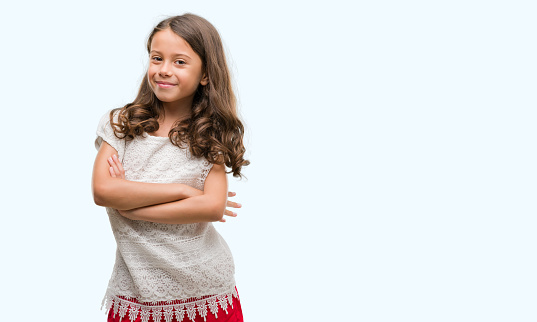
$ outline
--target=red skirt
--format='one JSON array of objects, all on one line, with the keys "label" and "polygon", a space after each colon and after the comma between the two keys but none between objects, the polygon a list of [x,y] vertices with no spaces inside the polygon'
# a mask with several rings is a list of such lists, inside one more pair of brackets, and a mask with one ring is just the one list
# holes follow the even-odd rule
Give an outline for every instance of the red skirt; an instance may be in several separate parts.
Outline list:
[{"label": "red skirt", "polygon": [[[109,309],[107,322],[183,322],[190,322],[188,321],[197,322],[243,322],[243,316],[239,297],[232,296],[232,304],[228,306],[225,311],[221,306],[218,306],[216,314],[213,312],[207,312],[205,318],[198,314],[196,314],[194,320],[190,318],[185,314],[182,321],[178,321],[175,314],[174,314],[172,319],[166,319],[162,314],[157,321],[152,314],[148,319],[147,317],[143,318],[141,314],[137,314],[136,318],[133,320],[129,314],[125,314],[122,319],[119,314],[115,314],[113,308]],[[135,300],[130,299],[129,302],[140,303]]]}]

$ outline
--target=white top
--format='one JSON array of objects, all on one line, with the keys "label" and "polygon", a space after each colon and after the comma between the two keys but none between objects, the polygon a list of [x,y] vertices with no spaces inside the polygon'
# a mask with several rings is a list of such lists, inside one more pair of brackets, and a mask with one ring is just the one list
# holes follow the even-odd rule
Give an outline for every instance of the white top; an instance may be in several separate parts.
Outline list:
[{"label": "white top", "polygon": [[[129,310],[129,315],[141,313],[142,321],[151,314],[159,318],[168,311],[182,318],[185,312],[189,315],[198,313],[204,317],[207,313],[207,306],[214,314],[218,304],[227,312],[227,302],[232,303],[232,294],[236,296],[234,274],[234,262],[230,251],[225,241],[215,229],[212,223],[176,224],[166,224],[132,220],[121,216],[114,208],[106,208],[117,244],[116,260],[103,303],[107,301],[107,308],[114,306],[114,312],[124,316]],[[182,149],[172,144],[169,138],[151,136],[146,133],[129,141],[119,139],[114,135],[107,112],[99,122],[95,144],[98,150],[103,140],[116,149],[124,167],[126,180],[143,182],[166,183],[183,183],[203,191],[205,179],[213,165],[204,158],[193,158],[187,149]]]}]

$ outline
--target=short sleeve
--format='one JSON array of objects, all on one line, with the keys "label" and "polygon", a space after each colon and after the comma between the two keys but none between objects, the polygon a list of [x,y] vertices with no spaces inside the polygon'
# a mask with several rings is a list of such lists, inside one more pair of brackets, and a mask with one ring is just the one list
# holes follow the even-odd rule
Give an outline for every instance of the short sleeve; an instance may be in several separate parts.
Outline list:
[{"label": "short sleeve", "polygon": [[[125,140],[117,138],[114,133],[112,126],[110,122],[110,111],[107,111],[102,117],[99,122],[96,133],[95,146],[98,151],[103,140],[113,147],[118,153],[119,160],[121,160],[125,151]],[[117,122],[119,110],[114,113],[114,122]]]},{"label": "short sleeve", "polygon": [[205,159],[204,159],[201,165],[201,174],[200,181],[203,183],[211,170],[213,166],[213,163],[210,162]]}]

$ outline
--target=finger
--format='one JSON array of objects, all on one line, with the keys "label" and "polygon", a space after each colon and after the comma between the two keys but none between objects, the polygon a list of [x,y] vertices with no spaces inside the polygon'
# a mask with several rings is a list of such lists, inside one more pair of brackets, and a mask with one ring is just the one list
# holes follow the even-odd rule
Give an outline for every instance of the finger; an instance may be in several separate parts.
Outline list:
[{"label": "finger", "polygon": [[115,178],[116,177],[113,167],[111,167],[110,166],[109,171],[111,175],[111,176]]},{"label": "finger", "polygon": [[219,222],[226,222],[226,221],[223,217],[220,221],[219,219]]},{"label": "finger", "polygon": [[124,172],[124,169],[121,163],[116,154],[112,155],[113,159],[117,166],[121,174],[125,173]]},{"label": "finger", "polygon": [[120,176],[120,173],[118,168],[116,164],[112,158],[111,156],[110,158],[109,156],[108,161],[111,167],[113,167],[114,171],[117,176]]},{"label": "finger", "polygon": [[236,195],[236,192],[229,191],[228,193],[228,197],[232,197]]},{"label": "finger", "polygon": [[112,155],[112,160],[114,163],[117,170],[116,175],[117,173],[117,177],[124,179],[125,179],[125,172],[123,167],[121,163],[116,154]]},{"label": "finger", "polygon": [[232,217],[236,217],[237,215],[237,213],[226,209],[224,213],[226,215]]},{"label": "finger", "polygon": [[110,166],[109,168],[111,172],[112,177],[119,177],[119,174],[115,168],[114,170],[113,163],[109,162],[111,161],[109,159],[108,162]]},{"label": "finger", "polygon": [[227,203],[227,207],[240,208],[243,206],[239,203],[238,203],[231,201],[228,200]]}]

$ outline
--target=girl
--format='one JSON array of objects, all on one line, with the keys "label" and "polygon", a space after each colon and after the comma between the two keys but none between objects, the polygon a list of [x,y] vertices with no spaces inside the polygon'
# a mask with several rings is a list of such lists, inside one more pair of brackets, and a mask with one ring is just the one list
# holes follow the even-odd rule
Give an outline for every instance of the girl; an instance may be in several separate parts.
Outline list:
[{"label": "girl", "polygon": [[186,14],[164,20],[155,27],[148,38],[149,67],[134,101],[103,116],[97,130],[96,146],[98,151],[93,170],[92,188],[95,203],[106,208],[117,244],[116,261],[103,302],[106,306],[109,322],[130,321],[182,321],[187,318],[193,321],[242,321],[242,312],[235,284],[233,258],[226,243],[213,227],[212,221],[225,221],[224,215],[237,216],[225,206],[237,208],[241,205],[228,200],[227,184],[226,165],[235,177],[242,177],[241,168],[250,162],[243,158],[245,151],[243,143],[244,128],[237,115],[234,96],[222,44],[217,30],[206,20],[196,15]]}]

